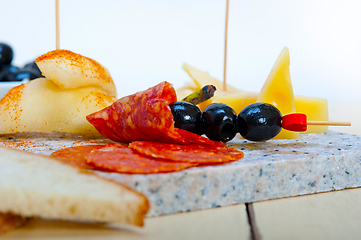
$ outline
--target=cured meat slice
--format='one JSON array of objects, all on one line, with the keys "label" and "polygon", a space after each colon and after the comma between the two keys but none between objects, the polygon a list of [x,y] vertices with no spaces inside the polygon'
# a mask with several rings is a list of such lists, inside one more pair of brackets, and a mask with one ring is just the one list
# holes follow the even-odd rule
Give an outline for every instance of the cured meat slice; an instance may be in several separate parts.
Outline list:
[{"label": "cured meat slice", "polygon": [[134,152],[133,150],[129,148],[125,145],[115,144],[107,144],[105,147],[93,150],[93,151],[85,156],[88,164],[93,165],[95,169],[99,169],[104,170],[115,172],[133,174],[141,174],[158,173],[173,172],[196,166],[196,163],[189,163],[173,162],[160,160]]},{"label": "cured meat slice", "polygon": [[93,167],[88,164],[87,163],[85,157],[88,154],[92,151],[96,149],[98,149],[103,147],[106,145],[86,145],[82,146],[78,146],[61,149],[52,153],[51,156],[56,157],[62,161],[79,167],[85,169],[93,169]]},{"label": "cured meat slice", "polygon": [[128,147],[142,154],[156,158],[171,161],[204,164],[222,163],[239,160],[244,156],[243,152],[231,147],[225,146],[213,146],[202,144],[198,144],[182,145],[176,144],[162,143],[139,141],[135,141],[128,145],[130,146]]},{"label": "cured meat slice", "polygon": [[213,145],[217,143],[205,138],[189,132],[184,133],[185,131],[174,127],[174,119],[169,104],[177,100],[175,91],[171,84],[167,82],[163,82],[144,91],[122,98],[118,100],[110,106],[102,110],[87,116],[87,120],[98,130],[100,134],[114,141],[119,142],[146,141],[173,143],[183,144],[198,143],[203,143]]},{"label": "cured meat slice", "polygon": [[225,146],[224,143],[216,141],[211,140],[207,138],[201,136],[185,130],[177,128],[175,128],[175,132],[176,132],[184,138],[188,140],[190,143],[203,144],[214,146]]},{"label": "cured meat slice", "polygon": [[87,120],[104,136],[116,142],[130,142],[134,140],[146,140],[187,143],[181,136],[174,131],[174,123],[173,116],[169,107],[169,103],[176,101],[176,94],[174,89],[170,83],[163,82],[144,91],[138,92],[132,95],[124,97],[118,100],[110,106],[102,110],[87,116]]}]

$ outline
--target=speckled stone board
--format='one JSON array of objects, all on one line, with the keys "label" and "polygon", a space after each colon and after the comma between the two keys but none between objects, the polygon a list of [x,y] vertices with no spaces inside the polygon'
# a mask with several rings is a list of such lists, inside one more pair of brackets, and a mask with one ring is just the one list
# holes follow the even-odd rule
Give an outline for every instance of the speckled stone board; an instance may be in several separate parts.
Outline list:
[{"label": "speckled stone board", "polygon": [[[235,139],[227,144],[242,150],[245,154],[244,158],[238,161],[226,164],[204,167],[197,167],[174,173],[141,175],[137,174],[126,174],[95,172],[101,176],[120,182],[146,195],[150,201],[151,207],[148,217],[185,211],[190,211],[241,203],[251,202],[337,190],[361,186],[361,136],[330,132],[326,134],[303,134],[299,140],[273,140],[261,143],[250,142],[242,139]],[[68,134],[55,133],[53,134],[26,134],[0,135],[0,146],[8,146],[45,155],[64,147],[88,144],[96,144],[109,142],[105,139],[95,139]]]}]

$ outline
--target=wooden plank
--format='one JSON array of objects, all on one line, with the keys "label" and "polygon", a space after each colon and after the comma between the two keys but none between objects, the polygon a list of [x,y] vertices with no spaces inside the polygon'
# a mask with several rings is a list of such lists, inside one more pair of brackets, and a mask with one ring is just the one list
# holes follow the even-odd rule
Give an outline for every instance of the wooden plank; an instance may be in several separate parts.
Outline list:
[{"label": "wooden plank", "polygon": [[261,240],[261,236],[258,229],[256,222],[255,217],[253,206],[253,203],[247,203],[245,204],[247,213],[248,219],[250,226],[250,231],[251,236],[250,239],[253,240]]},{"label": "wooden plank", "polygon": [[210,240],[215,239],[225,239],[229,240],[236,239],[249,239],[250,233],[247,216],[244,203],[231,206],[191,212],[168,215],[164,215],[159,217],[147,218],[143,229],[124,228],[122,229],[110,229],[100,225],[59,221],[49,221],[38,219],[32,219],[23,227],[5,235],[0,239],[49,239],[53,240],[66,239],[72,240],[73,239],[79,240],[86,239],[102,239],[106,240],[113,239],[141,239],[147,240],[170,239],[174,240],[181,239],[205,239]]},{"label": "wooden plank", "polygon": [[263,240],[274,239],[360,239],[361,233],[361,188],[355,189],[351,189],[311,195],[281,199],[255,203],[253,204],[256,222]]}]

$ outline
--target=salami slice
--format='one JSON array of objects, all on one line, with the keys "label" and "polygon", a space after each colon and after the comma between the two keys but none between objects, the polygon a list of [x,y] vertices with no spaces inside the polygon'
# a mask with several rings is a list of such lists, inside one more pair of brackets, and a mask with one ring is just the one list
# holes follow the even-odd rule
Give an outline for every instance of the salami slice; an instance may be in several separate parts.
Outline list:
[{"label": "salami slice", "polygon": [[204,144],[214,146],[225,146],[224,143],[216,141],[211,140],[207,138],[201,136],[185,130],[177,128],[175,128],[175,131],[181,136],[186,139],[191,143]]},{"label": "salami slice", "polygon": [[169,82],[163,82],[144,91],[136,93],[132,95],[124,97],[118,100],[110,106],[102,110],[87,116],[87,120],[104,136],[116,142],[130,142],[134,140],[150,140],[171,142],[186,143],[186,141],[174,131],[174,122],[169,103],[176,101],[176,94],[174,89]]},{"label": "salami slice", "polygon": [[182,145],[176,144],[162,143],[139,141],[134,141],[128,147],[142,154],[156,158],[171,161],[204,164],[222,163],[239,160],[245,155],[242,152],[234,148],[226,146],[213,146],[202,144],[198,144]]},{"label": "salami slice", "polygon": [[169,104],[177,100],[175,91],[171,84],[167,82],[163,82],[144,91],[125,97],[118,100],[110,106],[102,110],[87,116],[87,120],[104,136],[114,141],[119,142],[146,141],[173,143],[181,144],[202,143],[214,145],[215,142],[190,132],[183,133],[186,131],[174,128],[174,119]]},{"label": "salami slice", "polygon": [[124,145],[107,144],[105,147],[93,150],[93,151],[85,156],[88,164],[93,165],[95,169],[99,169],[104,170],[115,172],[133,174],[141,174],[158,173],[173,172],[196,166],[196,163],[187,163],[164,161],[152,158],[152,157],[142,155],[135,152],[131,149]]},{"label": "salami slice", "polygon": [[62,161],[79,167],[85,169],[93,169],[93,167],[88,164],[87,163],[85,157],[88,154],[92,151],[96,149],[98,149],[103,147],[106,145],[86,145],[82,146],[78,146],[61,149],[52,153],[51,156],[56,157]]}]

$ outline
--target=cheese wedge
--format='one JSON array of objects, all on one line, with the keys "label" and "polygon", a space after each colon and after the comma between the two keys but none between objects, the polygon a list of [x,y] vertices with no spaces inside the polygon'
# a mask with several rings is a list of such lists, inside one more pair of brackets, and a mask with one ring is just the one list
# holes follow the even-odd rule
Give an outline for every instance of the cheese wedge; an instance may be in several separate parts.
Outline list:
[{"label": "cheese wedge", "polygon": [[[258,102],[262,102],[271,104],[278,108],[283,115],[296,112],[293,91],[290,74],[289,67],[290,63],[289,50],[286,46],[280,54],[275,63],[265,83],[260,92],[256,101]],[[286,130],[282,128],[281,132],[274,138],[283,139],[299,139],[299,133]]]},{"label": "cheese wedge", "polygon": [[251,104],[255,102],[259,94],[255,92],[240,92],[238,93],[233,93],[229,94],[223,93],[215,95],[212,99],[213,102],[224,103],[232,107],[238,115],[240,113],[242,109]]},{"label": "cheese wedge", "polygon": [[[302,96],[298,95],[294,96],[291,81],[289,67],[290,63],[289,52],[288,48],[284,48],[273,67],[260,93],[254,92],[249,92],[227,85],[227,91],[217,90],[213,98],[199,105],[202,112],[207,106],[213,102],[225,103],[233,108],[237,114],[246,106],[257,101],[268,102],[280,109],[283,114],[294,112],[303,113],[307,115],[308,120],[317,121],[328,121],[328,107],[327,100],[322,98]],[[206,85],[212,84],[221,89],[222,89],[222,82],[212,77],[207,73],[193,67],[185,63],[183,67],[191,77],[193,81],[188,82],[181,88],[177,90],[178,101],[182,99],[188,95]],[[308,126],[306,133],[324,133],[328,131],[328,126]],[[279,138],[298,138],[298,134],[285,130],[277,136]]]},{"label": "cheese wedge", "polygon": [[[307,115],[307,120],[314,121],[328,121],[329,119],[328,107],[328,103],[327,99],[320,98],[314,97],[298,96],[296,95],[294,101],[295,99],[295,105],[297,114],[298,113],[303,113]],[[328,130],[328,126],[314,126],[308,125],[307,127],[307,131],[302,133],[326,133]]]},{"label": "cheese wedge", "polygon": [[[222,82],[217,79],[210,76],[208,72],[205,72],[200,70],[185,63],[183,66],[183,68],[189,75],[193,80],[195,84],[198,88],[195,90],[203,88],[206,85],[213,85],[216,87],[217,91],[216,93],[223,91],[223,82]],[[227,93],[244,92],[246,91],[237,88],[228,84],[227,85]]]}]

